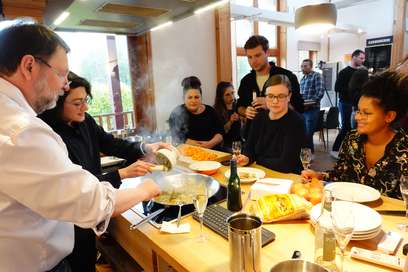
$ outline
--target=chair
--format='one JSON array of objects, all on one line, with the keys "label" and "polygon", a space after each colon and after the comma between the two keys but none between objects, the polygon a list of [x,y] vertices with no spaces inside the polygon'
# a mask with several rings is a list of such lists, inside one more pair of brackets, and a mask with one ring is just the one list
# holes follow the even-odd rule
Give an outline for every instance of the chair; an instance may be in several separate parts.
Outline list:
[{"label": "chair", "polygon": [[337,107],[330,107],[326,116],[326,118],[324,122],[323,123],[323,128],[327,129],[326,130],[327,147],[329,147],[329,141],[328,130],[331,129],[337,129],[339,126],[339,111]]},{"label": "chair", "polygon": [[319,140],[323,141],[324,146],[324,150],[327,150],[328,146],[326,144],[326,140],[324,134],[324,120],[325,110],[320,110],[319,115],[318,121],[315,130],[315,132],[319,132]]}]

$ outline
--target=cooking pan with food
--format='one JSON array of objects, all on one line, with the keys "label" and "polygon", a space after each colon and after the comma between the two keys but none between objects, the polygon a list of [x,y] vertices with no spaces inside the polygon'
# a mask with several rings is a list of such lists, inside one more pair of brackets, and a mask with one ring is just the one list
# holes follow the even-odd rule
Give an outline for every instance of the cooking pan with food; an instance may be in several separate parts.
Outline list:
[{"label": "cooking pan with food", "polygon": [[[193,200],[195,196],[200,190],[201,186],[206,186],[209,198],[216,194],[220,188],[220,184],[214,179],[208,176],[195,173],[178,173],[180,174],[164,175],[158,178],[156,182],[159,186],[161,190],[161,195],[148,202],[143,204],[145,208],[152,211],[151,215],[147,216],[150,218],[142,221],[146,222],[150,219],[160,215],[154,212],[158,208],[163,208],[161,205],[165,206],[164,207],[163,211],[173,206],[179,206],[179,210],[178,223],[181,215],[181,206],[189,204],[193,204]],[[135,229],[139,224],[131,226],[131,229]]]}]

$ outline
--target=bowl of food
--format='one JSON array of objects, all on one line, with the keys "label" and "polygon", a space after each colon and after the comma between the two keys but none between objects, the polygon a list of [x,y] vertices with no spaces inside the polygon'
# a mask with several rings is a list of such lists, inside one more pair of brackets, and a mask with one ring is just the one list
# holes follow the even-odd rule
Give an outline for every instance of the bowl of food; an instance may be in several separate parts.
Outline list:
[{"label": "bowl of food", "polygon": [[207,175],[211,175],[215,174],[222,165],[221,164],[221,163],[214,161],[198,161],[189,165],[189,167],[190,169],[199,173]]}]

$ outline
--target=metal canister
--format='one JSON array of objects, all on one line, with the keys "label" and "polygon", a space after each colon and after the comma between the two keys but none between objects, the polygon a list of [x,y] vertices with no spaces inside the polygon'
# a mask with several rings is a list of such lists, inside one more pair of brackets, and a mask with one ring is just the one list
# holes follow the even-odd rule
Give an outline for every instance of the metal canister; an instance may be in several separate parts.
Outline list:
[{"label": "metal canister", "polygon": [[229,217],[227,221],[228,225],[229,251],[230,253],[230,270],[233,272],[254,272],[261,271],[261,227],[262,223],[259,217],[258,217],[241,213]]}]

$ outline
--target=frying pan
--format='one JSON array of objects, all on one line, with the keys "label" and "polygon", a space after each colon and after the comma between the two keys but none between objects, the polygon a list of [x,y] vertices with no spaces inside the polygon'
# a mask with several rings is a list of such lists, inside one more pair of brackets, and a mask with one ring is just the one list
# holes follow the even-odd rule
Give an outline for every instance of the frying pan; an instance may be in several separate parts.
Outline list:
[{"label": "frying pan", "polygon": [[[220,188],[220,184],[216,180],[209,176],[195,173],[178,173],[180,174],[164,175],[158,178],[156,181],[162,191],[159,197],[153,199],[152,201],[167,206],[172,206],[177,205],[181,208],[179,210],[178,223],[179,223],[180,214],[182,205],[193,204],[193,199],[195,195],[200,192],[201,186],[206,186],[208,197],[209,198],[216,194]],[[130,226],[130,230],[134,229],[143,223],[148,221],[159,214],[166,209],[162,209],[161,212],[158,211],[151,214],[139,222]]]}]

